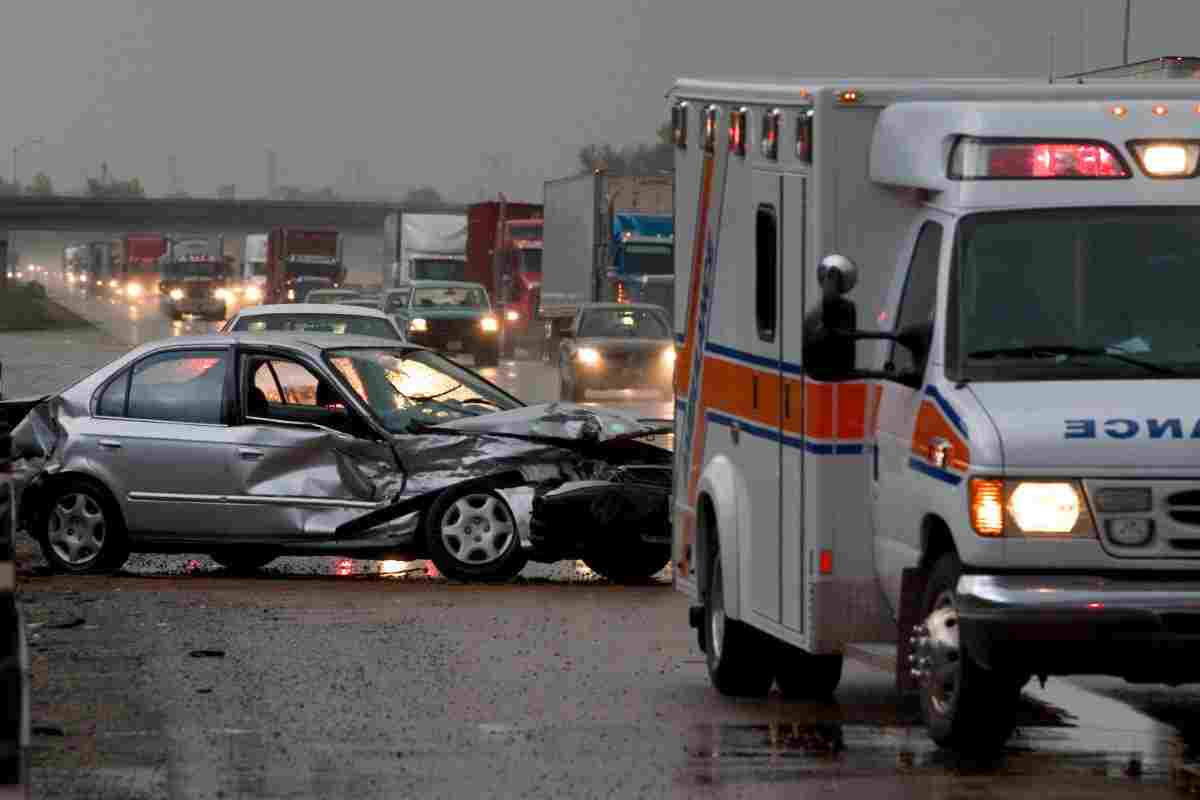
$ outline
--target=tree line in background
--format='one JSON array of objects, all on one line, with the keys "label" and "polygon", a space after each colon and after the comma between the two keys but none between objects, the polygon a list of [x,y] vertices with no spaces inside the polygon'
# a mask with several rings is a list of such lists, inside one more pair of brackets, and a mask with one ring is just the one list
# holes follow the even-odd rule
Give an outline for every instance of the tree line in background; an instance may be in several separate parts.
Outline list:
[{"label": "tree line in background", "polygon": [[[592,172],[601,169],[613,175],[652,175],[672,172],[675,166],[670,124],[665,124],[656,131],[656,142],[614,146],[610,144],[592,144],[581,147],[578,152],[579,172]],[[86,177],[85,196],[98,198],[145,197],[145,189],[139,178],[118,179],[111,176],[105,163],[99,177]],[[341,199],[339,193],[329,186],[313,189],[297,186],[279,186],[271,199],[298,201],[329,201]],[[55,194],[53,182],[45,172],[38,171],[32,178],[29,184],[23,187],[0,178],[0,195],[25,194],[37,196],[51,196]],[[447,199],[432,185],[420,185],[410,189],[398,200],[401,204],[419,206],[435,206],[447,204]],[[236,185],[222,185],[217,192],[219,197],[231,199],[236,195]],[[180,191],[176,196],[188,196]]]}]

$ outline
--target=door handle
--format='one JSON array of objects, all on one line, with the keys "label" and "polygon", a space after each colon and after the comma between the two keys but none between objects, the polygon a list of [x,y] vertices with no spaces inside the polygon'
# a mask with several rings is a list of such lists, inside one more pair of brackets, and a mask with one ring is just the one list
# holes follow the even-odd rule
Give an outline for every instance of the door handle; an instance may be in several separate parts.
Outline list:
[{"label": "door handle", "polygon": [[930,440],[929,446],[928,459],[932,465],[939,468],[944,467],[951,445],[949,441],[943,437],[935,437]]},{"label": "door handle", "polygon": [[98,442],[99,446],[106,449],[118,449],[122,446],[120,442],[112,439],[100,439]]},{"label": "door handle", "polygon": [[252,461],[261,459],[264,455],[263,451],[248,449],[239,449],[238,452],[240,457],[244,460],[248,460]]}]

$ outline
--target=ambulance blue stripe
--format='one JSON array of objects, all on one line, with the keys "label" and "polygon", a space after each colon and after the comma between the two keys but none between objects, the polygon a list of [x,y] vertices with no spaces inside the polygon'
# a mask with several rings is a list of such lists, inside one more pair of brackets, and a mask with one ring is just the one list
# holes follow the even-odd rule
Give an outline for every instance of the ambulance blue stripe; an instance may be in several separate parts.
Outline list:
[{"label": "ambulance blue stripe", "polygon": [[705,416],[706,420],[713,424],[732,428],[736,425],[739,430],[747,434],[772,441],[776,441],[791,448],[800,449],[815,455],[862,455],[865,451],[865,444],[837,444],[809,441],[800,437],[784,434],[777,430],[747,422],[720,412],[708,411]]},{"label": "ambulance blue stripe", "polygon": [[953,486],[958,485],[962,480],[962,476],[956,474],[942,469],[937,468],[921,460],[914,457],[909,459],[909,467],[914,470],[925,475]]},{"label": "ambulance blue stripe", "polygon": [[932,385],[927,385],[924,392],[935,401],[947,418],[962,434],[966,438],[970,439],[966,427],[961,417],[940,392],[937,388]]},{"label": "ambulance blue stripe", "polygon": [[786,374],[793,374],[798,375],[802,373],[802,369],[800,365],[739,350],[725,345],[709,342],[706,348],[706,353],[724,357],[740,362],[771,369],[777,369]]}]

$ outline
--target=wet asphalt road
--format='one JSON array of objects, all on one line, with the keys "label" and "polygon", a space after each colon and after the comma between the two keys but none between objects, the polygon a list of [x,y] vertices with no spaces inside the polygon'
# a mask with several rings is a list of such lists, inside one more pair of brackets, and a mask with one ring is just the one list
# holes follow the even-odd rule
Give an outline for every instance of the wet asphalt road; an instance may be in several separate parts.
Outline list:
[{"label": "wet asphalt road", "polygon": [[[282,558],[254,579],[230,576],[205,557],[135,557],[122,575],[73,579],[46,575],[26,541],[21,589],[34,641],[35,797],[930,797],[953,798],[1174,796],[1168,782],[1200,718],[1200,691],[1128,687],[1113,681],[1050,682],[1044,690],[1028,687],[1019,733],[1003,756],[991,764],[963,762],[936,751],[909,710],[894,703],[889,673],[851,660],[835,703],[735,702],[712,691],[686,619],[686,604],[663,576],[643,587],[612,587],[576,564],[533,568],[510,586],[454,585],[430,574],[424,563]],[[94,368],[132,344],[176,331],[199,332],[204,323],[171,324],[144,309],[89,304],[88,311],[117,342],[96,348],[94,365],[76,352],[88,336],[0,337],[7,387],[18,393],[20,371],[10,371],[10,357],[27,364],[29,380]],[[530,401],[556,398],[558,378],[545,365],[508,361],[488,375]],[[668,414],[666,403],[618,394],[593,398],[652,417]]]}]

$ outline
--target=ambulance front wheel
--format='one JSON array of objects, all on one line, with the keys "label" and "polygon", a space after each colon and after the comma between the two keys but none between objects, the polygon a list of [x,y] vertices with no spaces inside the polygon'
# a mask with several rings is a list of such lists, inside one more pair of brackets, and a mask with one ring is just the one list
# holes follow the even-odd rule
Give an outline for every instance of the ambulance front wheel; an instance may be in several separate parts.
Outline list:
[{"label": "ambulance front wheel", "polygon": [[774,677],[770,655],[771,641],[766,635],[737,620],[729,619],[725,612],[723,581],[720,555],[714,549],[704,605],[705,654],[708,671],[714,687],[723,694],[733,696],[762,697],[768,693]]},{"label": "ambulance front wheel", "polygon": [[1001,749],[1011,735],[1022,682],[1013,676],[987,669],[977,663],[961,645],[958,624],[956,588],[962,568],[957,555],[949,552],[937,561],[930,576],[923,599],[923,621],[914,632],[914,676],[918,679],[921,710],[930,736],[939,746],[955,751],[984,754]]}]

